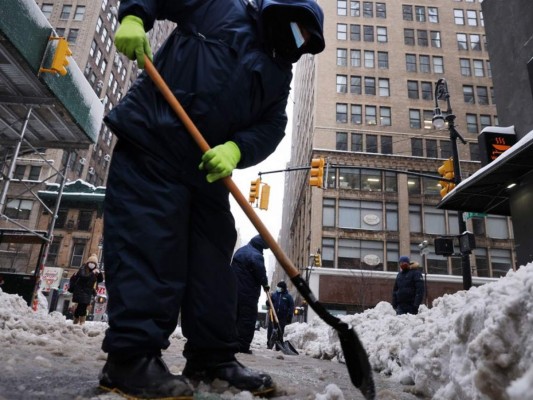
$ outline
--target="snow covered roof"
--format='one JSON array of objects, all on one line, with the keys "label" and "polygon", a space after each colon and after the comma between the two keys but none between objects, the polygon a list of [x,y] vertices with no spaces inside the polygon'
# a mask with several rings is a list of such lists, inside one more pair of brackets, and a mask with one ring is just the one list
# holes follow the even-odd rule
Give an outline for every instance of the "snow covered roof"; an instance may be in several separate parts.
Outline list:
[{"label": "snow covered roof", "polygon": [[522,178],[533,170],[533,130],[515,144],[496,159],[469,177],[465,179],[439,203],[438,208],[450,210],[458,210],[468,212],[476,212],[507,216],[511,216],[509,201],[511,190],[507,187],[512,183],[518,183]]}]

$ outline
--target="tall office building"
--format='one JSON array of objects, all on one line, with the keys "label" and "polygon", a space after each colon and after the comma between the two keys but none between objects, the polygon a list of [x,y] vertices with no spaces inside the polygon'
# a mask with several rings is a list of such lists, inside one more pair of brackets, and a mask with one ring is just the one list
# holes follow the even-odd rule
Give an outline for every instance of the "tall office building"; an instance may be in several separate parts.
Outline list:
[{"label": "tall office building", "polygon": [[[10,186],[4,213],[17,224],[31,230],[47,231],[51,225],[51,219],[59,193],[59,188],[64,176],[66,182],[57,214],[53,231],[53,242],[49,245],[45,266],[77,269],[93,252],[101,256],[103,223],[102,208],[105,186],[113,148],[116,139],[109,129],[102,124],[96,143],[88,148],[72,146],[68,148],[27,150],[15,161],[14,180]],[[37,5],[53,27],[52,35],[66,38],[73,58],[108,112],[125,94],[139,73],[136,64],[117,52],[114,44],[114,36],[119,24],[117,15],[119,0],[63,0],[59,1],[36,0]],[[18,243],[1,243],[0,248],[0,271],[21,272],[31,273],[42,256],[37,246]],[[154,53],[174,28],[175,24],[165,21],[157,21],[149,36]],[[0,223],[2,228],[12,228],[14,224],[9,221]],[[41,201],[49,208],[43,207]],[[32,190],[24,190],[29,186]]]},{"label": "tall office building", "polygon": [[[288,254],[312,285],[320,299],[331,308],[347,312],[371,306],[382,300],[390,301],[393,280],[398,270],[399,255],[408,255],[427,269],[429,280],[435,282],[430,299],[443,292],[461,289],[461,257],[435,255],[434,239],[440,237],[454,238],[457,253],[459,229],[458,213],[437,208],[441,197],[437,170],[453,153],[448,127],[437,131],[431,123],[437,105],[444,114],[449,110],[445,96],[435,100],[437,80],[444,78],[447,85],[451,110],[456,117],[455,125],[465,142],[457,141],[462,178],[466,178],[481,167],[478,135],[484,127],[498,125],[480,0],[461,0],[375,1],[337,0],[319,2],[324,11],[326,50],[317,56],[304,56],[296,66],[294,85],[291,166],[309,165],[312,158],[325,157],[326,163],[323,188],[309,187],[307,171],[287,172],[281,240]],[[469,257],[475,285],[485,278],[502,277],[515,262],[512,228],[509,218],[489,215],[465,215],[467,229],[474,233],[477,247]],[[314,254],[321,253],[321,268],[303,268],[313,265]],[[429,253],[422,258],[419,246],[426,239]],[[278,268],[274,279],[282,277],[282,271]]]}]

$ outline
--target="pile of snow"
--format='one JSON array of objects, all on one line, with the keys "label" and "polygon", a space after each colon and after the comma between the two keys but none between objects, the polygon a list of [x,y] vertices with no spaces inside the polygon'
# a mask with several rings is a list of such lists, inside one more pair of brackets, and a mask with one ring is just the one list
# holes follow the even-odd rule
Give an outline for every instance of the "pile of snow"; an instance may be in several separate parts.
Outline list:
[{"label": "pile of snow", "polygon": [[[484,398],[520,400],[531,398],[533,385],[533,264],[528,264],[515,272],[511,271],[503,278],[495,282],[436,299],[431,310],[423,305],[418,315],[407,315],[397,316],[389,303],[381,302],[374,308],[359,314],[340,317],[344,321],[354,327],[367,351],[373,369],[405,384],[413,384],[416,392],[437,399],[480,399]],[[315,319],[308,324],[293,324],[286,327],[285,338],[309,355],[318,358],[343,360],[342,351],[334,330],[319,319]]]}]

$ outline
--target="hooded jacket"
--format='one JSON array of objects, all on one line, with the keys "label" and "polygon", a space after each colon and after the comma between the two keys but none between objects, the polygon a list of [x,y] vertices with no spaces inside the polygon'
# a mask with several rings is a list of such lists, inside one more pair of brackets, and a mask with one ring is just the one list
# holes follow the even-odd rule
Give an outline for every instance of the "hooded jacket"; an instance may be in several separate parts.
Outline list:
[{"label": "hooded jacket", "polygon": [[[156,19],[166,19],[177,23],[177,27],[155,55],[154,64],[199,130],[211,147],[233,140],[241,150],[241,160],[236,168],[244,168],[259,163],[272,153],[283,138],[287,120],[285,110],[292,77],[292,64],[276,57],[268,41],[268,33],[277,15],[287,15],[308,27],[311,35],[308,44],[301,49],[301,53],[318,53],[325,47],[322,34],[323,16],[321,9],[314,0],[264,0],[258,3],[238,0],[122,0],[119,11],[119,20],[128,15],[135,15],[141,18],[147,31],[151,29]],[[192,183],[206,174],[198,169],[201,154],[180,121],[154,86],[144,71],[123,99],[105,118],[105,122],[120,139],[125,139],[169,163],[175,171],[181,171]]]},{"label": "hooded jacket", "polygon": [[249,243],[237,250],[234,256],[231,264],[238,280],[239,302],[244,301],[256,305],[260,295],[261,287],[268,285],[268,280],[266,275],[266,271],[264,263],[263,250],[268,248],[268,246],[261,237],[258,235],[251,239]]},{"label": "hooded jacket", "polygon": [[400,313],[411,313],[415,314],[418,312],[418,308],[422,302],[424,297],[424,284],[420,266],[417,262],[411,262],[408,269],[400,271],[397,275],[393,290],[392,305],[394,309],[400,309]]}]

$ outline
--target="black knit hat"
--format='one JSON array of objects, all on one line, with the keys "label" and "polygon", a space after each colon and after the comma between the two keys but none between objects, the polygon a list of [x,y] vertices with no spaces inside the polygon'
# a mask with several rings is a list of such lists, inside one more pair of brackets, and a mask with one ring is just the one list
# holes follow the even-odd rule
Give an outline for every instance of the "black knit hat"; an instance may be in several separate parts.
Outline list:
[{"label": "black knit hat", "polygon": [[283,290],[287,290],[287,285],[284,281],[280,281],[277,285],[277,287],[279,287],[283,289]]}]

